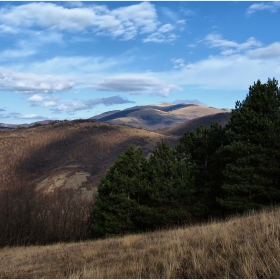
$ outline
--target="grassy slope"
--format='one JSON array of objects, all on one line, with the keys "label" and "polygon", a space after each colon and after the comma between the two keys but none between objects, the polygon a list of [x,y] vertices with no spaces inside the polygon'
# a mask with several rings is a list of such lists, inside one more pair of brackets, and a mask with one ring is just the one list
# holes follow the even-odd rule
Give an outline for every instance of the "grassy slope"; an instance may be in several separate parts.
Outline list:
[{"label": "grassy slope", "polygon": [[280,278],[280,208],[240,217],[234,217],[225,222],[214,222],[204,225],[190,227],[122,237],[103,240],[45,246],[17,247],[0,249],[0,278]]},{"label": "grassy slope", "polygon": [[111,164],[113,164],[120,154],[124,152],[130,145],[141,147],[146,155],[152,151],[162,139],[166,140],[172,147],[178,142],[178,137],[171,136],[167,136],[141,129],[126,126],[103,123],[81,121],[83,122],[65,122],[29,128],[10,131],[0,131],[0,183],[7,182],[13,178],[20,175],[29,181],[34,179],[40,190],[47,190],[55,185],[60,186],[66,185],[75,187],[84,193],[90,195],[95,192],[95,187],[98,185],[99,181]]}]

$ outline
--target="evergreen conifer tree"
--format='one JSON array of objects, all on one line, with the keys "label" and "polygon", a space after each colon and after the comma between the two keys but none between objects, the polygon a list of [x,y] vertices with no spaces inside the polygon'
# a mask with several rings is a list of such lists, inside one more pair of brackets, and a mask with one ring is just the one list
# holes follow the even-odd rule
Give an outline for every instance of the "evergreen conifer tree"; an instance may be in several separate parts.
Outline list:
[{"label": "evergreen conifer tree", "polygon": [[105,176],[101,181],[98,187],[98,195],[96,198],[95,205],[91,217],[91,232],[94,237],[110,236],[111,235],[133,232],[137,230],[134,223],[133,218],[137,212],[137,208],[141,198],[141,186],[143,179],[145,166],[147,162],[140,149],[136,150],[132,147],[129,147],[125,153],[120,156],[113,166],[110,167]]},{"label": "evergreen conifer tree", "polygon": [[280,203],[280,108],[280,92],[278,86],[278,82],[274,79],[268,79],[268,83],[262,84],[259,79],[254,85],[249,87],[249,93],[243,102],[237,102],[229,123],[226,127],[226,136],[228,140],[228,144],[223,147],[221,151],[221,155],[224,159],[225,165],[223,173],[224,177],[222,186],[223,194],[219,202],[228,213],[237,212],[242,212],[251,209],[261,208],[262,206],[276,203]]},{"label": "evergreen conifer tree", "polygon": [[217,152],[223,143],[224,137],[224,132],[220,125],[216,123],[212,123],[209,128],[202,125],[193,132],[187,131],[181,139],[176,148],[177,158],[181,161],[185,161],[187,167],[190,171],[193,182],[193,191],[192,212],[193,216],[199,220],[208,218],[210,216],[218,216],[220,213],[220,207],[216,200],[220,193],[221,188],[222,170],[222,161]]},{"label": "evergreen conifer tree", "polygon": [[150,206],[156,207],[156,211],[155,211],[158,223],[158,226],[166,226],[180,224],[189,220],[190,218],[190,204],[192,193],[192,188],[190,178],[190,174],[184,162],[177,161],[173,150],[163,141],[154,151],[148,160],[149,171],[147,174],[148,183],[150,187],[150,198],[148,202]]}]

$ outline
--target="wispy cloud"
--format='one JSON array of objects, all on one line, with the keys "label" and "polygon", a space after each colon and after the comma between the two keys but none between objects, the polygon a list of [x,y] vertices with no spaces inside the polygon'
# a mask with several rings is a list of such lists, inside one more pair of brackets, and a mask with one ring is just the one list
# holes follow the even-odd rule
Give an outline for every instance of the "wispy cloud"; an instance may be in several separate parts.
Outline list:
[{"label": "wispy cloud", "polygon": [[64,45],[62,34],[56,32],[40,31],[29,31],[24,34],[25,39],[20,39],[14,46],[13,48],[7,49],[1,52],[0,53],[0,61],[8,61],[8,60],[12,61],[17,58],[26,57],[38,54],[40,52],[42,52],[43,47],[48,46],[51,44],[55,44]]},{"label": "wispy cloud", "polygon": [[213,33],[206,36],[205,39],[206,44],[211,48],[215,48],[213,47],[219,48],[222,50],[221,54],[224,55],[229,55],[252,48],[253,47],[259,47],[263,44],[261,42],[257,41],[254,37],[250,37],[246,42],[242,43],[238,43],[234,41],[223,39],[221,35],[216,33]]},{"label": "wispy cloud", "polygon": [[106,106],[109,106],[119,104],[136,103],[134,102],[123,98],[119,96],[110,96],[112,97],[104,98],[91,99],[87,100],[75,99],[65,102],[60,103],[55,109],[50,109],[54,114],[58,114],[62,112],[66,112],[70,114],[73,114],[74,112],[91,109],[98,105],[102,104]]},{"label": "wispy cloud", "polygon": [[266,10],[273,13],[277,12],[280,7],[280,2],[276,1],[273,2],[259,3],[252,4],[248,9],[247,8],[246,15],[249,16],[258,11],[262,11]]},{"label": "wispy cloud", "polygon": [[185,20],[178,20],[174,23],[176,24],[165,24],[159,27],[158,30],[150,34],[144,39],[143,40],[144,43],[150,42],[159,43],[169,43],[174,41],[178,39],[179,37],[180,36],[173,32],[175,32],[175,29],[178,29],[179,31],[183,31],[185,27]]},{"label": "wispy cloud", "polygon": [[0,32],[3,33],[10,33],[14,34],[18,33],[18,30],[15,28],[8,26],[4,24],[0,24]]},{"label": "wispy cloud", "polygon": [[[268,77],[280,77],[280,61],[279,56],[275,59],[263,59],[263,55],[268,55],[266,47],[265,49],[260,48],[258,51],[250,53],[249,51],[244,53],[225,56],[221,55],[211,56],[205,59],[191,63],[186,64],[184,67],[177,69],[172,72],[171,71],[159,73],[155,76],[162,80],[172,82],[186,89],[195,87],[203,90],[207,89],[230,90],[246,90],[251,83],[257,79],[261,79],[262,81],[266,81]],[[279,54],[276,52],[275,57]]]},{"label": "wispy cloud", "polygon": [[171,60],[174,65],[173,67],[176,69],[181,68],[185,66],[185,62],[184,59],[180,58],[178,59],[174,59],[174,58]]},{"label": "wispy cloud", "polygon": [[16,120],[24,121],[29,120],[45,120],[50,118],[43,116],[42,116],[35,114],[32,113],[28,114],[23,114],[16,112],[12,112],[5,114],[0,114],[0,119],[8,119],[12,118]]},{"label": "wispy cloud", "polygon": [[162,7],[161,10],[162,13],[168,18],[175,22],[179,20],[180,19],[178,13],[177,13],[171,9],[167,7]]},{"label": "wispy cloud", "polygon": [[110,77],[103,79],[103,81],[93,84],[92,88],[96,90],[108,91],[119,92],[123,92],[131,94],[136,94],[145,93],[154,95],[167,96],[172,92],[177,91],[183,90],[178,86],[174,84],[169,84],[155,78],[141,75],[124,75],[122,76],[118,76]]},{"label": "wispy cloud", "polygon": [[173,33],[165,34],[161,32],[155,32],[151,34],[150,35],[142,41],[145,43],[149,42],[160,43],[167,43],[175,41],[179,36]]},{"label": "wispy cloud", "polygon": [[252,59],[273,59],[280,58],[280,42],[275,42],[270,45],[265,47],[259,48],[253,50],[249,50],[247,53],[247,56]]},{"label": "wispy cloud", "polygon": [[105,57],[81,56],[57,56],[50,59],[39,61],[34,62],[27,65],[18,66],[21,71],[27,71],[44,74],[54,73],[57,75],[63,75],[63,73],[68,73],[68,75],[79,75],[81,76],[87,74],[96,74],[111,70],[113,67],[118,66],[129,63],[131,59],[130,56],[124,57],[120,56],[103,58]]}]

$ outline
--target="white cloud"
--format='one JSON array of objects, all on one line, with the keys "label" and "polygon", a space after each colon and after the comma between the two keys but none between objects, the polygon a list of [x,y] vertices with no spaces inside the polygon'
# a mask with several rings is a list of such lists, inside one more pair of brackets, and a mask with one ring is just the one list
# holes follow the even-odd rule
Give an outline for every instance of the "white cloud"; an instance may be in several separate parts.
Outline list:
[{"label": "white cloud", "polygon": [[46,101],[43,103],[43,107],[48,107],[56,105],[56,102],[52,101]]},{"label": "white cloud", "polygon": [[42,76],[30,73],[16,72],[0,66],[0,91],[12,91],[29,94],[42,93],[52,93],[58,91],[63,91],[68,90],[72,88],[74,84],[75,79],[68,77],[54,76],[48,75]]},{"label": "white cloud", "polygon": [[273,59],[280,58],[280,42],[275,42],[270,45],[265,47],[259,48],[253,50],[249,50],[247,53],[247,56],[252,59]]},{"label": "white cloud", "polygon": [[42,101],[46,98],[41,95],[36,94],[32,96],[27,99],[29,101],[33,101],[37,102]]},{"label": "white cloud", "polygon": [[179,36],[173,33],[171,34],[164,34],[160,32],[155,32],[151,34],[150,35],[142,41],[145,43],[149,42],[162,43],[167,43],[175,41]]},{"label": "white cloud", "polygon": [[203,89],[239,90],[247,90],[249,85],[258,80],[267,81],[267,78],[280,77],[280,60],[278,59],[265,60],[256,58],[256,59],[249,58],[246,53],[244,54],[238,54],[227,56],[212,56],[204,60],[201,60],[171,72],[164,72],[153,75],[157,78],[163,80],[167,83],[173,83],[178,85],[181,87],[195,87]]},{"label": "white cloud", "polygon": [[11,49],[0,52],[0,61],[5,61],[9,59],[15,59],[21,57],[25,57],[33,55],[37,53],[38,52],[34,49]]},{"label": "white cloud", "polygon": [[9,7],[9,6],[0,9],[0,22],[6,23],[4,25],[11,28],[18,27],[24,27],[28,28],[38,26],[51,29],[52,30],[83,31],[87,29],[95,32],[100,35],[108,35],[121,38],[127,40],[134,38],[139,33],[149,33],[154,31],[157,27],[158,23],[156,10],[153,4],[146,2],[110,10],[104,5],[93,5],[77,7],[64,7],[54,3],[38,2]]},{"label": "white cloud", "polygon": [[277,10],[280,8],[280,2],[276,1],[275,2],[259,3],[252,4],[247,10],[246,13],[248,16],[258,11],[268,10],[269,11],[273,13],[278,11]]},{"label": "white cloud", "polygon": [[180,58],[178,59],[173,59],[171,60],[174,65],[173,67],[175,68],[175,69],[184,67],[185,66],[185,62],[184,59]]},{"label": "white cloud", "polygon": [[91,109],[98,105],[102,104],[106,106],[108,106],[116,104],[121,104],[134,103],[136,102],[130,101],[119,96],[110,96],[112,97],[105,98],[101,98],[85,100],[75,99],[65,102],[59,105],[54,109],[50,109],[53,113],[58,114],[62,112],[66,112],[70,114],[71,114],[78,111]]},{"label": "white cloud", "polygon": [[24,119],[37,119],[38,117],[38,115],[36,114],[25,114],[24,116],[23,114],[21,118]]},{"label": "white cloud", "polygon": [[158,29],[158,32],[163,33],[169,32],[170,31],[174,29],[174,25],[173,27],[171,24],[166,24],[162,26]]},{"label": "white cloud", "polygon": [[136,94],[145,93],[163,96],[168,96],[171,92],[183,90],[178,86],[173,84],[169,84],[155,78],[142,75],[123,75],[121,76],[117,76],[106,78],[102,81],[92,85],[92,88],[96,90],[108,91],[119,92],[123,92],[131,94]]},{"label": "white cloud", "polygon": [[186,22],[186,20],[179,20],[175,23],[179,24],[183,24],[183,26]]},{"label": "white cloud", "polygon": [[216,33],[208,34],[205,38],[206,44],[212,48],[216,47],[222,49],[221,55],[230,55],[234,53],[237,53],[241,51],[249,49],[253,47],[258,47],[262,45],[261,42],[257,41],[254,37],[250,37],[247,41],[243,43],[239,43],[232,41],[223,39],[221,35]]}]

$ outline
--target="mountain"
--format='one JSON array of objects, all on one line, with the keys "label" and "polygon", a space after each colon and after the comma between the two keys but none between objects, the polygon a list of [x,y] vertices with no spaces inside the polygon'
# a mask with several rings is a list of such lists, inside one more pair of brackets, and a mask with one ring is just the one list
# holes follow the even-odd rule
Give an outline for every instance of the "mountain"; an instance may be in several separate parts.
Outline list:
[{"label": "mountain", "polygon": [[169,128],[158,130],[157,132],[168,135],[170,135],[182,137],[186,131],[186,130],[193,131],[202,124],[209,127],[211,123],[212,122],[216,122],[220,124],[222,126],[224,126],[229,122],[231,114],[231,113],[227,111],[221,113],[213,114],[193,119],[185,122],[176,126]]},{"label": "mountain", "polygon": [[227,109],[219,109],[199,104],[180,103],[180,104],[165,103],[157,105],[148,105],[131,107],[124,110],[107,112],[103,114],[95,116],[90,119],[97,120],[100,122],[105,122],[113,124],[123,124],[135,127],[148,129],[154,131],[156,130],[169,128],[193,119],[209,115],[219,114],[217,113],[231,112]]},{"label": "mountain", "polygon": [[[131,145],[141,147],[146,157],[164,139],[172,148],[177,144],[179,139],[187,129],[192,130],[202,123],[208,126],[212,121],[216,121],[223,125],[229,120],[230,114],[229,110],[212,108],[203,105],[182,103],[178,104],[165,103],[157,105],[136,106],[120,111],[116,110],[104,113],[87,120],[61,121],[41,121],[30,124],[14,125],[0,124],[4,129],[0,129],[0,163],[2,167],[0,174],[0,182],[9,182],[10,178],[20,177],[35,184],[38,191],[49,192],[61,188],[71,188],[86,196],[96,194],[96,188],[101,178],[105,175],[106,171],[125,150]],[[139,127],[149,128],[150,130],[144,129]]]}]

